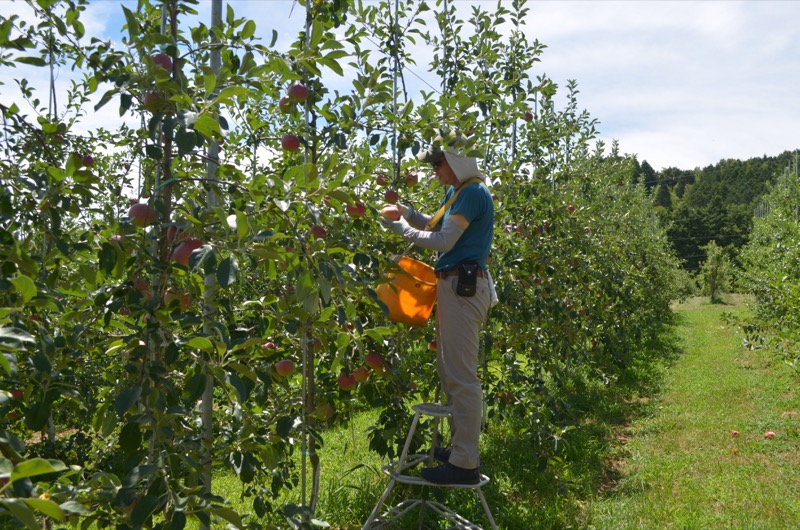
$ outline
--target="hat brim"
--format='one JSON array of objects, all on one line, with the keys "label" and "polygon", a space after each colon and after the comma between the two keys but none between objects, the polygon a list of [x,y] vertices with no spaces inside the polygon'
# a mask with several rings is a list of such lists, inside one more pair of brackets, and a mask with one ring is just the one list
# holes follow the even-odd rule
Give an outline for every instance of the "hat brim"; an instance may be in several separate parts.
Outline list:
[{"label": "hat brim", "polygon": [[444,152],[439,148],[431,148],[418,154],[417,158],[420,162],[428,164],[433,164],[441,160],[444,156]]}]

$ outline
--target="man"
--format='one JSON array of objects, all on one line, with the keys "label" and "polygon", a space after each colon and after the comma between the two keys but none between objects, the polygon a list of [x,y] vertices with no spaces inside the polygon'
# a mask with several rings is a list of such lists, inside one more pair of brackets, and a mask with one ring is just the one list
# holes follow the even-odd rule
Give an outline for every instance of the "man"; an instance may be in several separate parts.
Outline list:
[{"label": "man", "polygon": [[[479,333],[490,306],[490,280],[487,267],[494,227],[494,209],[492,196],[482,181],[483,177],[475,158],[463,155],[456,141],[449,142],[443,149],[439,141],[417,157],[423,162],[430,163],[441,185],[446,188],[443,206],[458,191],[457,196],[435,227],[425,229],[431,218],[403,204],[385,205],[381,211],[384,224],[407,241],[439,253],[435,268],[438,277],[436,321],[437,339],[437,372],[448,403],[452,410],[451,433],[451,448],[434,448],[434,455],[443,465],[421,469],[421,476],[431,482],[441,484],[474,484],[480,481],[479,464],[479,439],[482,417],[482,393],[478,375]],[[480,179],[476,184],[469,179]]]}]

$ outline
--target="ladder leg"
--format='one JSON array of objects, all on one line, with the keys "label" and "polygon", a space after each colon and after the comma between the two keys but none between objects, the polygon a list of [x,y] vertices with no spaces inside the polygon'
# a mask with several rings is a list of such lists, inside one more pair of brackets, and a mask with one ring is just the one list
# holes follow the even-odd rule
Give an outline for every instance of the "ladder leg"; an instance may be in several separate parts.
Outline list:
[{"label": "ladder leg", "polygon": [[487,518],[492,529],[497,530],[497,526],[491,513],[490,509],[482,491],[480,487],[476,488],[476,489],[485,512]]},{"label": "ladder leg", "polygon": [[392,490],[395,484],[395,480],[390,480],[381,497],[375,506],[367,520],[362,527],[362,530],[368,530],[373,523],[378,514],[380,509],[388,497]]},{"label": "ladder leg", "polygon": [[398,471],[403,471],[405,464],[413,437],[420,418],[420,412],[416,412],[414,416],[402,451],[399,462],[397,467]]},{"label": "ladder leg", "polygon": [[422,499],[420,506],[418,521],[418,525],[417,529],[419,530],[423,530],[424,526],[424,522],[426,506],[426,501]]}]

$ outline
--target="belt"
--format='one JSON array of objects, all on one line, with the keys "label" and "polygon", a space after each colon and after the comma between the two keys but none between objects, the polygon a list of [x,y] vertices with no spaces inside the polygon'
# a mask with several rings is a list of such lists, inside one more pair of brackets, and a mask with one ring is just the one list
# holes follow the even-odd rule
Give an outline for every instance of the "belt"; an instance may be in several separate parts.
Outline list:
[{"label": "belt", "polygon": [[[458,269],[450,269],[448,270],[436,271],[435,274],[437,278],[443,278],[458,275],[459,273]],[[478,268],[476,272],[477,277],[483,277],[487,274],[485,270]]]}]

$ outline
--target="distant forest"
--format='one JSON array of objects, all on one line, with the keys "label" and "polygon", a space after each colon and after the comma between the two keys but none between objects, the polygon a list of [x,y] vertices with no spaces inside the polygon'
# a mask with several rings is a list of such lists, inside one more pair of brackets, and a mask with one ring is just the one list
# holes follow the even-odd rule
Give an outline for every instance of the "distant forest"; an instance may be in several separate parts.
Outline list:
[{"label": "distant forest", "polygon": [[686,269],[692,272],[697,271],[706,257],[701,248],[712,241],[728,251],[732,260],[737,261],[738,250],[749,240],[754,216],[765,214],[761,199],[780,173],[787,171],[797,171],[797,151],[787,151],[777,156],[765,156],[746,160],[726,159],[701,169],[685,170],[671,167],[656,172],[646,160],[637,165],[633,178],[635,183],[643,183],[652,195],[656,213],[668,230],[668,235]]}]

